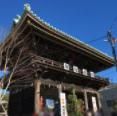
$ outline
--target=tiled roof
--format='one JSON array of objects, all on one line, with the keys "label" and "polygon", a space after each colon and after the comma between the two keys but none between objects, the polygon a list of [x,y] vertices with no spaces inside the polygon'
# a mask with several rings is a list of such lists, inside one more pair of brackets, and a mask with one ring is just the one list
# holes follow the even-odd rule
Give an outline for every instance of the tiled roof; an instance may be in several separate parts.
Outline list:
[{"label": "tiled roof", "polygon": [[[29,4],[25,4],[24,7],[25,11],[29,12],[29,13],[33,16],[39,21],[43,24],[45,25],[49,28],[50,28],[55,31],[69,38],[70,39],[75,40],[75,41],[80,43],[80,44],[84,45],[89,48],[95,50],[95,51],[104,55],[109,58],[114,59],[112,57],[98,49],[94,48],[96,47],[89,46],[91,45],[84,43],[86,42],[81,41],[77,38],[67,33],[66,33],[59,29],[55,27],[49,23],[45,21],[39,16],[32,11],[30,5]],[[20,19],[20,18],[19,17],[19,19]]]}]

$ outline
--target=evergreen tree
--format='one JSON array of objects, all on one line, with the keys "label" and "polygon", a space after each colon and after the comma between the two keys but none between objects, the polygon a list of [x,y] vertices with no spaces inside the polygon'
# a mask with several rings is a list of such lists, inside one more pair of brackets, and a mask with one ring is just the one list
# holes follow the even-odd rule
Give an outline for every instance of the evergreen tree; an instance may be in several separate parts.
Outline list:
[{"label": "evergreen tree", "polygon": [[72,94],[68,96],[68,110],[69,116],[83,116],[82,108],[83,104],[83,101],[80,99],[78,99],[76,94],[75,93],[75,89],[73,89],[72,92]]}]

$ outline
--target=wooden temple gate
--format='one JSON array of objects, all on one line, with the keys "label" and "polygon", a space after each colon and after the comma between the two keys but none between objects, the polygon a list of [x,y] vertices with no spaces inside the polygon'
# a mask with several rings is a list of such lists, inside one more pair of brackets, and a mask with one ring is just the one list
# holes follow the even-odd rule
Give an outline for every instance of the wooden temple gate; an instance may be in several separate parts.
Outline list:
[{"label": "wooden temple gate", "polygon": [[[96,78],[98,77],[92,78],[89,76],[84,76],[80,70],[79,68],[79,73],[77,73],[73,72],[73,69],[68,70],[64,69],[64,65],[62,63],[38,56],[33,55],[32,61],[34,64],[33,60],[35,61],[35,65],[33,67],[35,71],[39,66],[38,70],[39,68],[38,72],[34,73],[34,77],[36,78],[31,78],[30,76],[31,81],[27,84],[22,85],[18,87],[16,82],[10,87],[10,94],[9,111],[9,115],[14,116],[16,116],[16,114],[19,116],[27,116],[35,114],[35,115],[40,113],[43,109],[42,106],[47,98],[55,100],[55,102],[60,102],[59,93],[62,92],[66,93],[67,95],[67,91],[69,94],[71,90],[73,87],[76,91],[77,96],[79,97],[79,92],[82,96],[81,98],[84,102],[85,107],[84,109],[84,113],[89,112],[93,112],[94,109],[93,104],[92,97],[95,97],[96,101],[96,107],[95,105],[97,112],[100,108],[101,110],[101,105],[100,101],[99,94],[97,91],[97,90],[100,85],[100,83],[98,86],[98,81],[100,81],[105,84],[105,80],[101,79]],[[14,112],[14,106],[17,106],[15,110]],[[92,81],[92,83],[88,83],[88,81]],[[91,87],[93,86],[94,88]],[[59,112],[60,114],[60,109]]]},{"label": "wooden temple gate", "polygon": [[[17,113],[17,116],[31,116],[41,114],[42,111],[43,113],[45,108],[44,104],[44,100],[45,102],[46,98],[48,99],[53,99],[55,104],[59,102],[60,102],[59,94],[60,90],[60,85],[62,86],[61,92],[65,92],[63,93],[70,91],[70,85],[65,84],[59,84],[59,83],[55,85],[56,84],[50,84],[54,82],[49,80],[44,82],[43,80],[35,80],[35,82],[33,86],[27,87],[22,90],[20,88],[18,91],[18,89],[13,92],[11,92],[10,96],[9,111],[9,116],[16,116]],[[82,94],[82,98],[79,99],[82,99],[84,102],[84,107],[85,105],[84,114],[85,114],[89,112],[93,112],[95,110],[93,106],[92,96],[96,98],[96,103],[97,111],[101,109],[101,105],[99,95],[100,94],[96,91],[89,89],[86,88],[86,89],[71,85],[71,88],[75,87],[74,88],[76,89],[76,93],[78,96],[78,93]],[[59,113],[58,116],[60,114],[60,110],[61,109],[54,109],[55,111],[54,114]],[[57,110],[59,110],[59,111],[56,112],[56,111]]]},{"label": "wooden temple gate", "polygon": [[[9,73],[8,76],[9,78],[6,79],[5,84],[10,83],[9,89],[10,93],[9,104],[8,112],[9,116],[26,116],[39,115],[42,107],[47,97],[50,99],[49,103],[53,104],[52,98],[55,100],[54,104],[59,102],[59,96],[60,92],[69,93],[72,87],[75,89],[78,97],[80,96],[84,102],[85,106],[85,112],[90,111],[97,111],[101,109],[100,97],[98,93],[99,89],[108,85],[109,84],[108,80],[102,79],[94,74],[98,72],[113,66],[114,62],[113,59],[106,55],[93,48],[78,40],[77,41],[72,37],[54,28],[34,15],[31,11],[31,8],[28,6],[25,10],[21,18],[16,20],[11,32],[4,42],[0,46],[2,50],[2,58],[1,69],[6,65],[5,61],[7,61],[7,65]],[[55,115],[55,116],[59,116],[59,114]],[[60,114],[60,106],[59,109],[58,107]]]}]

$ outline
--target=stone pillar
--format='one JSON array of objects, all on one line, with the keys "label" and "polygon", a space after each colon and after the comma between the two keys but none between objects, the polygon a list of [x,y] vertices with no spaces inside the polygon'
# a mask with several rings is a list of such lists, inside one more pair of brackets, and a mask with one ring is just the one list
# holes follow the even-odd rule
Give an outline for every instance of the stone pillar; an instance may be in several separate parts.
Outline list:
[{"label": "stone pillar", "polygon": [[40,104],[40,89],[41,83],[39,79],[35,79],[34,84],[35,93],[34,96],[34,105],[35,115],[39,115],[40,111],[40,106],[39,108]]},{"label": "stone pillar", "polygon": [[85,110],[88,111],[89,109],[88,103],[87,92],[88,91],[84,90],[84,96],[85,106]]}]

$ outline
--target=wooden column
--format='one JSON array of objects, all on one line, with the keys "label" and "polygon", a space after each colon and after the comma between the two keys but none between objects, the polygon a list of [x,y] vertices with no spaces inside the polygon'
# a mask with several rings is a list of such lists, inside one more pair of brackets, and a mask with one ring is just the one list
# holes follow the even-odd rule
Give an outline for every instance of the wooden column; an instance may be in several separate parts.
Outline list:
[{"label": "wooden column", "polygon": [[35,111],[35,115],[39,115],[40,111],[40,106],[39,108],[40,104],[40,89],[41,83],[39,79],[35,79],[34,84],[35,92],[34,105],[35,110],[34,108]]},{"label": "wooden column", "polygon": [[[60,94],[62,91],[62,85],[60,83],[58,86],[58,91],[59,95],[60,95]],[[59,97],[60,97],[61,96],[59,96]]]},{"label": "wooden column", "polygon": [[84,95],[85,107],[86,111],[90,110],[89,109],[88,104],[87,92],[88,91],[84,90]]},{"label": "wooden column", "polygon": [[58,86],[57,84],[59,98],[59,102],[60,106],[59,105],[60,111],[60,116],[61,114],[61,103],[60,94],[62,91],[62,85],[60,83]]},{"label": "wooden column", "polygon": [[97,97],[99,108],[100,110],[102,108],[101,99],[100,100],[100,95],[101,94],[97,93]]}]

